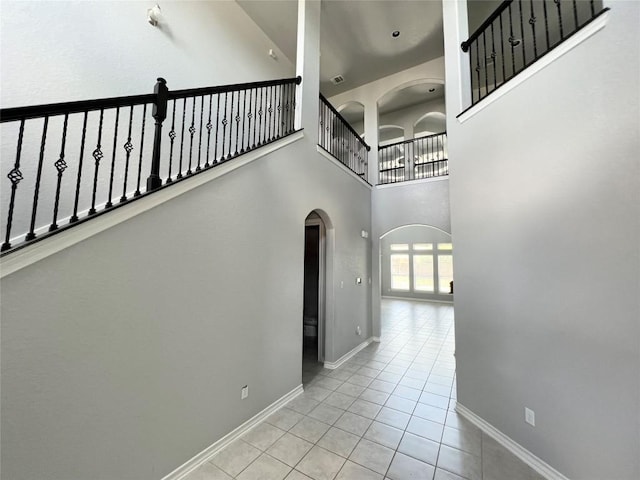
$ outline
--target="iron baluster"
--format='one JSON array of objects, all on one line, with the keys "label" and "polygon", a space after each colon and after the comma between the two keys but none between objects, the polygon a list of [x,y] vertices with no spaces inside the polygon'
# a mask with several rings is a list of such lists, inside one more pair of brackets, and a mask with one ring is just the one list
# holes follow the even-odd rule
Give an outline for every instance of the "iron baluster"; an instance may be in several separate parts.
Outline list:
[{"label": "iron baluster", "polygon": [[64,118],[63,129],[61,143],[61,149],[59,159],[54,164],[57,171],[57,179],[56,192],[54,202],[53,218],[52,223],[49,228],[49,231],[55,231],[58,227],[57,222],[62,176],[67,167],[65,160],[65,150],[68,121],[68,112]]},{"label": "iron baluster", "polygon": [[227,110],[228,96],[227,92],[225,92],[225,96],[224,111],[222,123],[223,126],[222,143],[221,162],[225,157],[224,153],[225,149],[226,131],[226,127],[228,123],[227,116]]},{"label": "iron baluster", "polygon": [[125,168],[124,173],[123,190],[122,195],[120,199],[120,203],[126,202],[127,198],[126,193],[127,189],[128,175],[129,170],[130,154],[134,147],[131,141],[133,113],[134,108],[132,104],[130,108],[129,119],[128,134],[127,141],[123,147],[126,153]]},{"label": "iron baluster", "polygon": [[213,95],[209,95],[209,110],[208,121],[206,125],[207,133],[207,144],[206,159],[205,168],[210,167],[209,159],[210,149],[210,141],[211,131],[213,127],[211,120],[212,118],[212,101]]},{"label": "iron baluster", "polygon": [[249,110],[246,115],[248,119],[247,134],[247,150],[255,147],[255,144],[251,146],[251,130],[253,113],[252,101],[253,103],[253,88],[249,89],[249,93],[250,91],[249,98]]},{"label": "iron baluster", "polygon": [[116,153],[118,128],[120,107],[116,107],[116,114],[114,132],[114,140],[113,145],[112,160],[111,164],[109,185],[108,200],[105,206],[108,208],[113,206],[112,199],[113,185],[115,166]]},{"label": "iron baluster", "polygon": [[[199,141],[198,146],[198,160],[197,164],[196,171],[200,171],[202,169],[201,164],[201,151],[202,141],[203,123],[204,101],[204,95],[199,98],[201,99],[200,106],[201,109],[200,116]],[[194,100],[195,103],[195,97]]]},{"label": "iron baluster", "polygon": [[89,210],[88,214],[92,215],[96,213],[95,202],[96,202],[97,188],[98,179],[100,163],[104,155],[101,149],[101,140],[103,124],[104,113],[104,109],[100,109],[100,116],[98,136],[97,145],[96,149],[93,151],[92,155],[95,161],[94,170],[94,174],[92,194],[92,198],[91,207]]},{"label": "iron baluster", "polygon": [[521,41],[523,60],[523,66],[527,65],[526,59],[525,44],[525,36],[523,18],[522,5],[522,1],[524,0],[519,0],[518,6],[519,8],[520,29],[521,37]]},{"label": "iron baluster", "polygon": [[260,87],[260,97],[258,114],[259,118],[258,137],[258,141],[257,145],[262,145],[263,143],[264,128],[263,127],[263,107],[264,91],[264,87]]},{"label": "iron baluster", "polygon": [[143,158],[143,154],[144,138],[146,118],[147,104],[144,104],[143,111],[141,131],[140,150],[139,160],[138,164],[137,187],[133,197],[141,196],[140,186],[142,167]]},{"label": "iron baluster", "polygon": [[12,226],[15,203],[15,199],[17,187],[20,181],[23,180],[23,175],[20,169],[20,163],[23,139],[25,121],[23,117],[20,122],[19,132],[18,136],[16,152],[16,158],[13,169],[9,173],[7,176],[11,183],[11,194],[9,206],[5,240],[0,249],[1,252],[11,248],[10,235]]},{"label": "iron baluster", "polygon": [[[246,129],[245,131],[246,123],[246,118],[247,110],[246,112],[247,98],[247,89],[243,90],[243,98],[242,121],[242,136],[241,134],[242,141],[240,153],[244,153],[245,149],[245,139]],[[247,151],[248,149],[248,144],[247,146]]]},{"label": "iron baluster", "polygon": [[535,26],[537,19],[536,20],[533,4],[533,0],[530,0],[530,6],[531,16],[529,20],[529,24],[531,25],[532,33],[533,44],[534,54],[534,60],[538,58],[537,47],[536,31]]},{"label": "iron baluster", "polygon": [[502,82],[503,84],[506,80],[506,69],[505,64],[504,41],[504,34],[503,21],[502,14],[499,16],[500,34],[501,59],[502,69]]},{"label": "iron baluster", "polygon": [[515,61],[515,48],[516,44],[513,32],[513,25],[512,14],[511,3],[508,7],[509,16],[509,20],[510,36],[508,40],[510,44],[511,49],[512,69],[512,76],[515,76],[516,72]]},{"label": "iron baluster", "polygon": [[215,124],[214,147],[214,157],[211,165],[218,163],[218,159],[217,152],[219,141],[218,142],[219,132],[219,127],[220,121],[219,123],[220,105],[220,93],[218,93],[216,97],[216,119]]},{"label": "iron baluster", "polygon": [[484,31],[482,35],[483,43],[483,51],[484,65],[485,87],[485,96],[489,93],[488,74],[487,54],[486,41],[486,35]]},{"label": "iron baluster", "polygon": [[556,4],[558,15],[558,19],[560,34],[560,41],[564,40],[564,35],[562,17],[561,4],[561,0],[554,0],[555,5]]},{"label": "iron baluster", "polygon": [[492,60],[493,65],[494,81],[494,91],[497,87],[497,80],[496,61],[495,40],[494,29],[494,25],[492,22],[491,27],[491,38],[492,50],[490,55]]},{"label": "iron baluster", "polygon": [[227,154],[226,159],[230,159],[232,156],[232,144],[233,122],[234,99],[234,93],[232,90],[231,95],[231,103],[230,107],[231,107],[229,114],[229,131],[228,150]]},{"label": "iron baluster", "polygon": [[168,134],[170,141],[170,151],[168,171],[168,175],[167,179],[165,183],[167,184],[173,181],[171,176],[172,172],[173,154],[174,142],[176,137],[175,126],[175,115],[177,99],[173,99],[172,118],[172,122],[171,129]]},{"label": "iron baluster", "polygon": [[184,140],[185,127],[186,119],[186,104],[187,100],[185,96],[183,99],[183,111],[182,118],[181,137],[180,148],[179,165],[177,177],[175,178],[179,179],[183,177],[182,171],[183,167],[183,162]]},{"label": "iron baluster", "polygon": [[192,97],[192,119],[191,124],[189,128],[190,137],[189,158],[188,166],[187,175],[191,175],[193,173],[192,170],[193,146],[193,141],[194,135],[196,131],[194,124],[195,124],[195,113],[196,97]]},{"label": "iron baluster", "polygon": [[550,48],[550,39],[549,32],[548,19],[547,4],[546,0],[543,0],[542,4],[543,6],[543,12],[545,28],[545,34],[547,50],[551,49]]},{"label": "iron baluster", "polygon": [[241,91],[238,91],[237,99],[237,103],[236,107],[237,109],[235,117],[236,128],[235,149],[234,156],[237,156],[239,152],[238,150],[239,136],[239,130],[241,118],[240,113],[240,95]]},{"label": "iron baluster", "polygon": [[273,107],[274,101],[273,97],[274,93],[274,89],[272,85],[269,88],[269,102],[268,107],[269,119],[268,126],[267,141],[271,141],[273,139],[272,116],[273,118]]},{"label": "iron baluster", "polygon": [[25,239],[26,241],[34,239],[36,236],[34,231],[37,212],[42,169],[44,158],[47,131],[48,127],[49,116],[45,116],[44,121],[39,157],[35,187],[30,229]]},{"label": "iron baluster", "polygon": [[86,131],[88,116],[88,111],[84,111],[84,115],[80,149],[77,179],[73,214],[70,219],[70,223],[75,223],[78,219],[78,214],[79,200],[81,181],[83,163],[85,143],[86,137]]},{"label": "iron baluster", "polygon": [[476,70],[478,94],[478,101],[480,101],[482,97],[481,92],[481,77],[480,70],[481,72],[480,59],[480,48],[479,43],[475,42],[476,48],[476,66],[475,70]]},{"label": "iron baluster", "polygon": [[576,31],[579,27],[579,24],[577,6],[577,1],[575,0],[573,0],[573,6],[574,22]]}]

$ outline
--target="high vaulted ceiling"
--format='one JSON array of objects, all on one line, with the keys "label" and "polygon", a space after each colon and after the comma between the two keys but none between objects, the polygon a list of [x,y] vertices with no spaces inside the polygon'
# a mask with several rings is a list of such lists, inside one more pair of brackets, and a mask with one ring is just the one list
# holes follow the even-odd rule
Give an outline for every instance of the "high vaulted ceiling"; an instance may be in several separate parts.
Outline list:
[{"label": "high vaulted ceiling", "polygon": [[[325,96],[329,97],[433,59],[443,55],[442,0],[324,0],[322,4],[321,31],[321,65],[320,72],[321,90]],[[296,62],[297,0],[236,0],[239,4],[275,43],[291,61]],[[344,76],[344,82],[339,85],[332,84],[330,79],[338,75]],[[397,31],[401,32],[397,38],[392,37],[392,32]]]}]

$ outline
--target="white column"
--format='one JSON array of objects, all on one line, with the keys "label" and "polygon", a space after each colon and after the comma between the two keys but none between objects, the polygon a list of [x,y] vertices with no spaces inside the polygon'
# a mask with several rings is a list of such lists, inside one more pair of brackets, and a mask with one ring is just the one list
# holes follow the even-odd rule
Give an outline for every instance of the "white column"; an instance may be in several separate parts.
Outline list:
[{"label": "white column", "polygon": [[[447,115],[447,123],[456,122],[455,115],[471,105],[471,84],[470,69],[468,53],[461,52],[460,44],[468,38],[467,0],[459,0],[457,1],[443,1],[443,18],[445,49],[445,67],[446,77],[445,90],[447,111],[454,114]],[[449,124],[446,129],[449,130]]]},{"label": "white column", "polygon": [[365,111],[364,120],[364,127],[365,141],[371,148],[368,157],[368,182],[375,186],[378,182],[378,112],[377,101],[372,100],[364,104]]},{"label": "white column", "polygon": [[[414,179],[413,171],[414,169],[414,143],[409,143],[405,145],[405,180],[410,180]],[[413,119],[412,118],[405,120],[404,127],[404,140],[412,140],[414,137],[414,130]]]},{"label": "white column", "polygon": [[304,129],[306,135],[314,144],[318,144],[319,100],[320,43],[320,17],[321,13],[320,0],[298,0],[297,58],[296,63],[296,74],[302,77],[302,82],[296,92],[296,102],[295,129]]}]

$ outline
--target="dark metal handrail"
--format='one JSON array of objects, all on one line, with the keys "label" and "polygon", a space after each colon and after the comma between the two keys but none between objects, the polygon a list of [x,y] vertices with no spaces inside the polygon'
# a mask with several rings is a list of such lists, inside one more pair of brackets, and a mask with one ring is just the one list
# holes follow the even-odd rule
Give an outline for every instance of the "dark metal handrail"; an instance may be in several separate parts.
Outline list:
[{"label": "dark metal handrail", "polygon": [[601,0],[587,0],[579,2],[575,0],[505,0],[461,45],[462,51],[468,53],[471,77],[471,107],[520,73],[609,9],[602,7]]},{"label": "dark metal handrail", "polygon": [[320,93],[319,98],[320,102],[319,109],[319,146],[334,157],[368,183],[368,162],[367,153],[371,150],[369,146],[338,111],[334,108],[328,100]]},{"label": "dark metal handrail", "polygon": [[378,181],[379,185],[443,176],[448,175],[448,157],[446,139],[446,132],[397,142],[383,146],[379,146],[378,151],[379,158]]},{"label": "dark metal handrail", "polygon": [[[0,211],[8,213],[1,221],[3,242],[0,251],[4,255],[127,203],[159,189],[213,167],[294,132],[295,92],[301,77],[268,81],[170,91],[164,79],[159,78],[152,94],[119,97],[1,109],[3,160],[13,157],[11,163],[4,161],[0,166],[11,184]],[[154,122],[153,142],[145,142],[147,120]],[[171,124],[166,137],[162,134],[163,124],[168,116]],[[24,240],[18,242],[12,232],[17,230]],[[143,169],[149,172],[144,189]],[[71,176],[63,174],[70,168],[76,170]],[[162,156],[162,143],[169,143]],[[42,215],[46,213],[48,219],[45,224]]]},{"label": "dark metal handrail", "polygon": [[417,138],[414,138],[388,144],[382,145],[384,146],[379,146],[379,149],[384,148],[386,148],[396,146],[404,144],[414,143],[416,140],[423,139],[440,136],[441,135],[446,135],[446,132],[440,132],[442,133],[438,133],[430,135]]},{"label": "dark metal handrail", "polygon": [[493,22],[497,18],[500,16],[503,11],[507,9],[514,0],[506,0],[501,3],[493,13],[473,32],[467,40],[462,42],[461,47],[464,52],[467,52],[472,42],[476,40]]}]

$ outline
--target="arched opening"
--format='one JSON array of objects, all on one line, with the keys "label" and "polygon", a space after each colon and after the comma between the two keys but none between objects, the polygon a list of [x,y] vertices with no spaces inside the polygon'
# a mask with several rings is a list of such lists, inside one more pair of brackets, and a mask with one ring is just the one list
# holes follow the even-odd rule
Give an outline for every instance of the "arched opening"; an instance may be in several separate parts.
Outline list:
[{"label": "arched opening", "polygon": [[400,126],[396,125],[382,125],[379,127],[378,140],[380,145],[386,145],[402,141],[404,140],[404,128]]},{"label": "arched opening", "polygon": [[332,253],[332,227],[327,215],[322,210],[314,210],[305,219],[304,277],[303,292],[302,341],[302,375],[303,385],[307,384],[322,370],[326,352],[327,324],[327,306],[332,302],[327,293],[328,278],[332,275],[332,271],[327,269],[327,265],[332,265],[328,258]]},{"label": "arched opening", "polygon": [[357,133],[362,136],[364,132],[364,106],[362,103],[355,101],[350,101],[337,108],[339,112]]},{"label": "arched opening", "polygon": [[453,302],[453,245],[450,234],[438,228],[427,225],[405,225],[393,229],[380,236],[379,252],[380,258],[380,285],[382,297]]},{"label": "arched opening", "polygon": [[432,111],[424,114],[418,119],[414,125],[414,137],[417,138],[424,136],[441,133],[446,131],[446,117],[444,113]]}]

